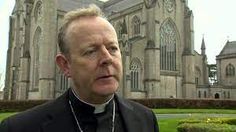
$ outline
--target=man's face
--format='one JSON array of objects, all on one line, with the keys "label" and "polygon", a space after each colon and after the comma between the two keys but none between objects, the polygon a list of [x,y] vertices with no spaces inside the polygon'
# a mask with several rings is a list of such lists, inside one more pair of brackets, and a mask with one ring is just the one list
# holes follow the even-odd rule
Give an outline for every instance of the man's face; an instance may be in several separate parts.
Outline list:
[{"label": "man's face", "polygon": [[121,55],[119,47],[116,33],[114,29],[105,19],[98,17],[84,17],[74,21],[69,25],[66,36],[69,48],[70,59],[68,61],[68,67],[69,75],[73,82],[76,91],[82,99],[84,99],[94,103],[97,99],[110,96],[116,91],[119,86],[119,81],[121,80],[122,72],[122,68]]}]

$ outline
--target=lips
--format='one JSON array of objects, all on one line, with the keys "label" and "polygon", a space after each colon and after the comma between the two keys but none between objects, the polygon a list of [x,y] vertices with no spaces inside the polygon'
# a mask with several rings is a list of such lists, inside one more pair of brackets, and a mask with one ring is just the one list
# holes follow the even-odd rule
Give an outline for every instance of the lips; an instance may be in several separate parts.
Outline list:
[{"label": "lips", "polygon": [[97,80],[102,79],[106,79],[111,77],[115,77],[112,75],[103,75],[105,76],[101,76],[96,79]]}]

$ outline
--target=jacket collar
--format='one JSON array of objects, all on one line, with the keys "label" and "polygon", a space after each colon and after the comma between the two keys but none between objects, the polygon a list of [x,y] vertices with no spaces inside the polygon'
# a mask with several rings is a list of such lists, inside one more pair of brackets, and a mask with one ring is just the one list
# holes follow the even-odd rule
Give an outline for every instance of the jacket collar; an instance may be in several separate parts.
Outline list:
[{"label": "jacket collar", "polygon": [[[43,123],[42,126],[42,131],[45,132],[50,132],[54,131],[61,132],[67,131],[70,132],[75,131],[74,125],[75,127],[76,125],[74,121],[70,111],[69,108],[68,100],[69,96],[69,90],[67,90],[63,95],[54,101],[51,102],[53,106],[49,107],[47,115],[48,120]],[[117,95],[115,95],[115,98],[117,102],[122,118],[123,118],[126,129],[129,132],[142,132],[142,126],[139,121],[142,120],[142,119],[134,109],[134,108],[129,102],[122,98]],[[57,128],[57,130],[54,129]]]}]

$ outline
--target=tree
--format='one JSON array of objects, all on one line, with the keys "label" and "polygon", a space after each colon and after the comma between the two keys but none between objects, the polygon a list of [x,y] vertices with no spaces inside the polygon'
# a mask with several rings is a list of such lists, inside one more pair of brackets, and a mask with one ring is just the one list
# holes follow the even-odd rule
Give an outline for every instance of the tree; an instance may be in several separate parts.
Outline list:
[{"label": "tree", "polygon": [[208,65],[209,75],[209,80],[211,84],[213,84],[217,83],[217,68],[216,64],[210,64]]}]

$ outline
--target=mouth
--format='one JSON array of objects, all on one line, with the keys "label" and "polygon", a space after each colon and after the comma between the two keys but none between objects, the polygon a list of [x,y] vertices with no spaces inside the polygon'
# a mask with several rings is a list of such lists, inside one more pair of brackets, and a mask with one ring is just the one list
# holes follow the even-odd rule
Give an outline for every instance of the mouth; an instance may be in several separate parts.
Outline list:
[{"label": "mouth", "polygon": [[111,75],[104,75],[106,76],[101,76],[96,79],[97,80],[104,79],[108,79],[115,76]]}]

